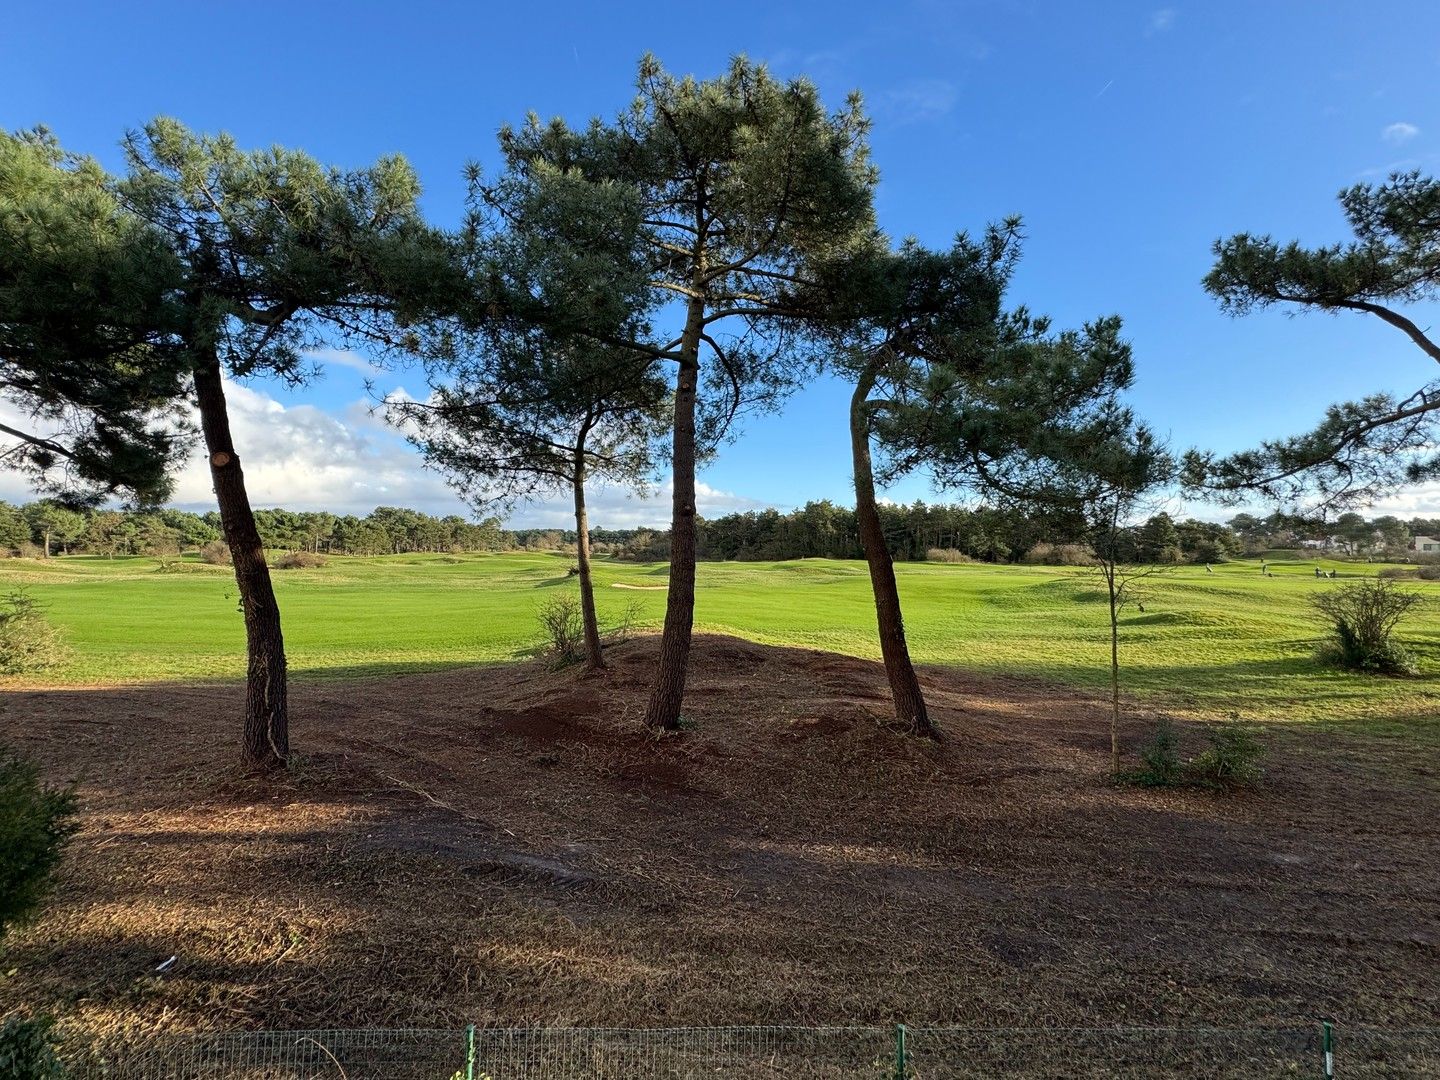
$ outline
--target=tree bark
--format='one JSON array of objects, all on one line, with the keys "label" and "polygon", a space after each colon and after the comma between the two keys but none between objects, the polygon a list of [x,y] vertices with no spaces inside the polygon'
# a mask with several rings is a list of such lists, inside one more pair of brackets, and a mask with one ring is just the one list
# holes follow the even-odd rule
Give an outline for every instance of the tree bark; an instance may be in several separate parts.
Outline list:
[{"label": "tree bark", "polygon": [[288,758],[287,674],[280,615],[263,547],[247,493],[240,462],[233,445],[219,364],[212,352],[194,367],[195,392],[225,539],[229,547],[244,616],[248,658],[242,758],[249,766],[266,769],[283,767]]},{"label": "tree bark", "polygon": [[1121,770],[1121,754],[1119,736],[1120,704],[1120,669],[1118,651],[1118,609],[1113,567],[1107,577],[1110,608],[1111,652],[1111,681],[1112,703],[1110,731],[1112,774],[1118,776]]},{"label": "tree bark", "polygon": [[700,337],[703,330],[704,301],[696,296],[688,300],[686,325],[682,338],[674,408],[672,468],[673,482],[671,542],[667,603],[656,682],[646,712],[646,726],[673,731],[679,728],[693,624],[696,569],[696,517],[695,490],[696,434],[695,429]]},{"label": "tree bark", "polygon": [[896,578],[878,512],[871,459],[868,396],[874,384],[874,371],[867,368],[858,381],[851,401],[850,424],[856,496],[856,516],[861,545],[867,561],[877,613],[878,634],[896,717],[914,733],[937,739],[940,734],[929,717],[918,680],[908,651]]},{"label": "tree bark", "polygon": [[573,467],[573,491],[577,539],[576,548],[586,656],[585,670],[594,671],[605,668],[596,609],[591,568],[589,531],[585,492],[586,466],[583,434],[575,448]]}]

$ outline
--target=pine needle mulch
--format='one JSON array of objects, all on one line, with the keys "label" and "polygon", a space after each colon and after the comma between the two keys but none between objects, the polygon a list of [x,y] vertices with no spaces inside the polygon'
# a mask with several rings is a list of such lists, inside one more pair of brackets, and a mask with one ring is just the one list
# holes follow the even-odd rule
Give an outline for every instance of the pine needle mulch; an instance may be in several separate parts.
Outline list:
[{"label": "pine needle mulch", "polygon": [[[292,689],[295,766],[281,778],[246,778],[234,766],[241,689],[231,684],[8,692],[0,704],[0,736],[37,756],[55,781],[77,781],[84,817],[49,913],[5,943],[0,1009],[41,1008],[90,1031],[500,1024],[655,1026],[728,1024],[959,1023],[977,1026],[1302,1023],[1322,1014],[1351,1023],[1435,1024],[1440,985],[1440,779],[1428,752],[1401,739],[1274,729],[1263,788],[1238,795],[1142,790],[1109,783],[1104,703],[1049,685],[925,669],[922,682],[947,739],[938,746],[891,729],[881,667],[844,656],[697,636],[684,732],[656,740],[639,724],[658,643],[645,637],[614,648],[610,671],[594,677],[528,663],[350,681],[297,681]],[[1137,715],[1125,733],[1133,748],[1154,718]],[[1196,750],[1202,732],[1182,723],[1182,739]]]}]

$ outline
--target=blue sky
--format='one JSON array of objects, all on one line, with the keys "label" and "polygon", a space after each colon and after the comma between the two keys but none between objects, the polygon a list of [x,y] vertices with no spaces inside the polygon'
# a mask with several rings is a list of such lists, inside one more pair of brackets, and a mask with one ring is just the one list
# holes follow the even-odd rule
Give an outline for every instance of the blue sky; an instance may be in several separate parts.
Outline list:
[{"label": "blue sky", "polygon": [[[725,5],[374,3],[10,3],[0,36],[0,125],[52,127],[66,145],[115,164],[120,133],[162,112],[203,130],[229,130],[243,145],[291,144],[348,167],[401,151],[421,173],[427,212],[441,225],[459,220],[466,159],[494,164],[494,130],[530,111],[577,120],[614,113],[630,99],[636,59],[650,49],[672,69],[710,77],[737,51],[767,60],[780,75],[809,75],[832,103],[858,87],[874,118],[873,154],[883,176],[877,206],[884,229],[934,244],[1012,212],[1024,215],[1030,239],[1012,297],[1066,325],[1112,311],[1123,316],[1138,359],[1137,409],[1177,444],[1231,449],[1306,426],[1328,402],[1380,390],[1407,392],[1429,379],[1431,363],[1390,328],[1356,317],[1223,316],[1199,286],[1215,237],[1246,229],[1318,244],[1345,238],[1335,191],[1401,167],[1440,169],[1440,5],[1430,2],[939,3],[730,3]],[[255,502],[361,511],[382,502],[452,510],[448,494],[363,408],[365,372],[337,361],[318,384],[294,392],[256,382],[234,393]],[[844,386],[823,378],[796,395],[780,417],[755,418],[705,473],[702,512],[823,497],[849,503]],[[667,500],[625,503],[613,492],[601,497],[597,525],[664,520]],[[1440,513],[1440,491],[1401,495],[1386,509]],[[209,495],[202,471],[188,469],[178,499],[201,506]],[[516,523],[563,521],[559,506],[517,512]],[[383,374],[380,388],[421,388],[416,373]],[[901,500],[929,495],[918,477],[890,493]],[[0,476],[0,497],[22,494],[14,478]]]}]

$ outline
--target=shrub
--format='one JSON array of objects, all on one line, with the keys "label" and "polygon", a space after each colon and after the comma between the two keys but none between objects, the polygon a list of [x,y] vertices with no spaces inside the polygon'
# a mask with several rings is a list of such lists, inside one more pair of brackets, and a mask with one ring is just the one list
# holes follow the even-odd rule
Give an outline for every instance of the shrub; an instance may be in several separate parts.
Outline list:
[{"label": "shrub", "polygon": [[60,633],[48,622],[39,603],[22,589],[14,591],[0,598],[0,675],[12,675],[44,670],[55,666],[65,658],[66,650]]},{"label": "shrub", "polygon": [[1153,737],[1140,751],[1142,767],[1121,777],[1129,782],[1149,787],[1198,787],[1220,790],[1252,785],[1260,779],[1262,771],[1258,762],[1265,752],[1255,730],[1233,715],[1228,722],[1212,727],[1208,734],[1208,747],[1192,759],[1181,759],[1176,732],[1168,719],[1163,719],[1157,724]]},{"label": "shrub", "polygon": [[643,622],[644,605],[637,599],[631,599],[617,620],[604,628],[604,644],[608,646],[628,642],[636,629]]},{"label": "shrub", "polygon": [[319,555],[308,552],[299,551],[297,552],[288,552],[276,558],[271,564],[274,569],[282,570],[320,568],[326,565],[326,559]]},{"label": "shrub", "polygon": [[50,888],[53,872],[75,827],[73,820],[75,802],[72,792],[49,788],[41,783],[37,765],[0,746],[0,936],[12,925],[23,921],[32,916]]},{"label": "shrub", "polygon": [[0,1075],[10,1080],[62,1080],[68,1073],[58,1056],[53,1021],[50,1017],[29,1017],[13,1015],[0,1024]]},{"label": "shrub", "polygon": [[1413,569],[1399,566],[1385,567],[1379,570],[1377,576],[1383,579],[1400,580],[1405,579],[1440,580],[1440,566],[1424,565]]},{"label": "shrub", "polygon": [[1019,561],[1024,564],[1037,565],[1049,564],[1052,558],[1055,545],[1045,542],[1038,542],[1033,545],[1021,556]]},{"label": "shrub", "polygon": [[1082,544],[1053,544],[1046,542],[1039,542],[1032,546],[1021,558],[1021,562],[1033,565],[1087,566],[1095,564],[1095,555],[1091,548]]},{"label": "shrub", "polygon": [[1315,661],[1325,666],[1343,668],[1363,673],[1396,676],[1412,676],[1418,674],[1418,667],[1414,655],[1402,645],[1392,640],[1367,652],[1363,662],[1357,663],[1353,660],[1354,653],[1337,638],[1322,642],[1315,650]]},{"label": "shrub", "polygon": [[200,557],[203,562],[213,565],[229,565],[232,561],[228,545],[221,541],[215,540],[205,543],[200,549]]},{"label": "shrub", "polygon": [[1321,659],[1352,670],[1385,674],[1412,674],[1416,670],[1413,661],[1405,650],[1392,640],[1392,634],[1401,621],[1426,601],[1422,594],[1400,587],[1390,578],[1377,578],[1344,585],[1313,597],[1311,601],[1323,621],[1328,624],[1332,637],[1318,650]]},{"label": "shrub", "polygon": [[545,650],[555,667],[564,666],[578,662],[584,657],[584,631],[583,612],[578,595],[568,590],[563,590],[550,595],[538,608],[537,617],[545,636]]},{"label": "shrub", "polygon": [[1171,786],[1179,781],[1182,769],[1178,748],[1178,741],[1172,723],[1167,719],[1160,719],[1152,739],[1139,751],[1143,767],[1132,776],[1136,782],[1146,786]]},{"label": "shrub", "polygon": [[1230,722],[1216,726],[1209,732],[1209,747],[1186,764],[1185,771],[1191,782],[1199,786],[1220,789],[1254,784],[1263,774],[1258,762],[1264,753],[1264,749],[1253,729],[1232,716]]},{"label": "shrub", "polygon": [[931,562],[956,563],[969,563],[974,561],[970,556],[959,550],[948,548],[929,548],[925,554],[925,560]]}]

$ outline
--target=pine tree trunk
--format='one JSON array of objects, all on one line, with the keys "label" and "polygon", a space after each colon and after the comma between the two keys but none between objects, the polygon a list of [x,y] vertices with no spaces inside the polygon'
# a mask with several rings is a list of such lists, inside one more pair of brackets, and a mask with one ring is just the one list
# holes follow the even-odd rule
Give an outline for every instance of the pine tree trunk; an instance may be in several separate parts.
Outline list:
[{"label": "pine tree trunk", "polygon": [[896,717],[916,734],[938,739],[939,733],[929,718],[919,683],[908,651],[895,573],[878,512],[870,450],[870,430],[867,410],[868,396],[874,382],[874,372],[867,369],[858,382],[851,401],[850,422],[856,496],[856,515],[861,544],[867,560],[876,607],[879,638]]},{"label": "pine tree trunk", "polygon": [[1111,567],[1107,575],[1110,609],[1111,649],[1111,681],[1112,703],[1110,731],[1112,774],[1118,776],[1121,770],[1121,756],[1119,736],[1120,706],[1120,670],[1118,650],[1118,612],[1115,576],[1115,569]]},{"label": "pine tree trunk", "polygon": [[245,621],[248,657],[243,752],[244,762],[256,768],[282,768],[288,757],[287,673],[279,610],[261,540],[245,486],[242,468],[234,449],[218,360],[211,354],[194,369],[195,392],[225,539],[229,547]]},{"label": "pine tree trunk", "polygon": [[573,487],[575,516],[577,535],[576,548],[586,656],[585,669],[591,671],[605,668],[595,602],[591,567],[589,531],[585,492],[585,454],[582,436],[575,449],[573,469]]},{"label": "pine tree trunk", "polygon": [[693,624],[696,569],[696,435],[695,428],[700,336],[703,329],[704,303],[694,297],[688,301],[687,321],[682,340],[674,408],[672,527],[667,603],[656,682],[646,713],[646,726],[673,731],[679,728]]},{"label": "pine tree trunk", "polygon": [[47,527],[44,531],[44,558],[48,559],[51,555],[51,530]]}]

